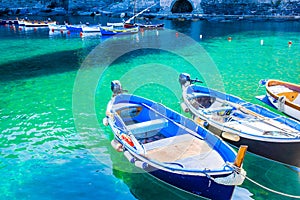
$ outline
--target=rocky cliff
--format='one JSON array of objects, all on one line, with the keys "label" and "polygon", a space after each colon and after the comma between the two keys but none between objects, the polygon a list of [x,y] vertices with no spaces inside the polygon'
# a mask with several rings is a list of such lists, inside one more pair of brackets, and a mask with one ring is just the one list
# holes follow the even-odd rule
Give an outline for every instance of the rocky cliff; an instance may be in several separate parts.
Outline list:
[{"label": "rocky cliff", "polygon": [[4,15],[33,14],[56,15],[73,14],[106,13],[124,13],[142,10],[154,4],[157,5],[151,8],[151,12],[168,14],[175,13],[189,13],[198,14],[221,15],[257,15],[280,16],[300,16],[300,0],[100,0],[46,0],[0,0],[0,14]]}]

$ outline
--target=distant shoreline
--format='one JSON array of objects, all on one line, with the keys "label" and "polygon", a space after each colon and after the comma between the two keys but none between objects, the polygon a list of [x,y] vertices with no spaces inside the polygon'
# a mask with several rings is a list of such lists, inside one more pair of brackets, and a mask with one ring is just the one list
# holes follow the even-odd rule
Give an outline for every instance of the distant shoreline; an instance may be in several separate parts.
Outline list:
[{"label": "distant shoreline", "polygon": [[245,20],[248,21],[299,21],[300,23],[300,16],[289,16],[261,15],[224,15],[204,14],[184,14],[180,13],[172,14],[171,15],[165,14],[150,13],[148,14],[144,14],[144,17],[155,18],[159,19],[176,20],[182,21],[186,20],[190,20],[194,21],[199,20],[213,21],[218,22],[222,22],[241,21]]},{"label": "distant shoreline", "polygon": [[[232,15],[212,14],[190,13],[165,13],[144,13],[137,19],[150,18],[148,19],[165,20],[190,21],[195,21],[202,20],[212,22],[224,22],[247,21],[296,21],[300,22],[300,15]],[[6,15],[0,15],[0,19],[13,19],[26,17],[30,18],[31,16],[36,17],[43,17],[47,18],[56,17],[73,17],[71,16],[81,17],[79,16],[85,17],[92,16],[90,17],[98,16],[102,16],[116,18],[121,18],[120,16],[123,12],[115,12],[100,11],[99,13],[91,12],[82,12],[82,14],[55,14],[39,12],[40,13],[34,14]],[[126,13],[126,17],[130,17],[134,14],[125,12],[122,14]]]}]

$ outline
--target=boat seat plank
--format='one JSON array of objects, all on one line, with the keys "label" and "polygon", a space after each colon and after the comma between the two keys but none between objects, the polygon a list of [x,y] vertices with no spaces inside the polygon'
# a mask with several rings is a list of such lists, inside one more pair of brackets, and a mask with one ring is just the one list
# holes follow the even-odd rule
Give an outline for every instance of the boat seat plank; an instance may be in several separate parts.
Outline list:
[{"label": "boat seat plank", "polygon": [[293,92],[286,92],[278,93],[278,96],[285,96],[289,101],[293,102],[297,97],[299,93],[295,91],[291,91]]},{"label": "boat seat plank", "polygon": [[143,122],[132,124],[127,126],[127,129],[133,133],[136,136],[140,134],[141,134],[152,131],[157,130],[164,128],[168,126],[168,120],[163,118],[158,119],[152,120],[151,120]]}]

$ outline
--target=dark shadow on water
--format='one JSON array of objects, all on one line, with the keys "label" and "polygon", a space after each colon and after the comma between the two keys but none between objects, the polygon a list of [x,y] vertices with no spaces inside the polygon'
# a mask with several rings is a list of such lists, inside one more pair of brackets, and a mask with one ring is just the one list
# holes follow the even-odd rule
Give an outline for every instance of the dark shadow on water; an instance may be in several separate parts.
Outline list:
[{"label": "dark shadow on water", "polygon": [[21,80],[40,76],[44,76],[72,71],[79,69],[81,62],[79,54],[81,54],[80,50],[74,50],[72,51],[63,51],[57,52],[50,54],[46,54],[12,62],[6,64],[0,65],[0,81],[8,81]]},{"label": "dark shadow on water", "polygon": [[244,21],[220,22],[196,21],[197,22],[187,21],[177,21],[165,20],[166,27],[186,34],[190,36],[194,39],[199,40],[199,35],[203,35],[203,39],[227,36],[231,34],[242,33],[240,32],[256,31],[260,32],[264,31],[281,32],[300,32],[300,23],[296,21],[277,22],[273,21],[260,22]]}]

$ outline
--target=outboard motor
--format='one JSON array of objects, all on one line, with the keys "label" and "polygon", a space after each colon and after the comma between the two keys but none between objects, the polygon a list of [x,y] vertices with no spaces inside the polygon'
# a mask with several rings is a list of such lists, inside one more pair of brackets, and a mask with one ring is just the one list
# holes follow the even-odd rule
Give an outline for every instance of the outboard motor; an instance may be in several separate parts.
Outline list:
[{"label": "outboard motor", "polygon": [[120,82],[121,81],[115,80],[111,82],[111,89],[113,93],[113,96],[115,96],[119,94],[123,93],[123,90]]},{"label": "outboard motor", "polygon": [[183,86],[187,86],[191,84],[191,82],[190,75],[186,73],[181,73],[179,77],[179,81],[182,87]]}]

